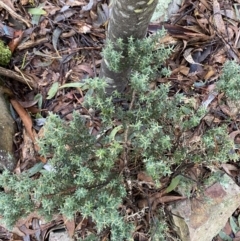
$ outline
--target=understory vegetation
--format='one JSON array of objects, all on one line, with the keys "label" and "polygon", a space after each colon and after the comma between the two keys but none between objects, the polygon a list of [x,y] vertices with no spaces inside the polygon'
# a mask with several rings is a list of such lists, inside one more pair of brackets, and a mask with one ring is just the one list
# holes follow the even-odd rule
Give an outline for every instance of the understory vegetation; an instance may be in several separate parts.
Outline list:
[{"label": "understory vegetation", "polygon": [[[171,47],[161,46],[156,49],[156,44],[159,38],[163,37],[164,30],[154,36],[139,40],[129,39],[127,47],[128,62],[124,63],[130,65],[132,69],[129,79],[129,85],[125,93],[114,92],[110,97],[105,94],[106,82],[100,78],[86,79],[84,84],[87,88],[83,108],[91,112],[90,119],[78,113],[74,113],[74,118],[70,123],[66,123],[54,114],[50,114],[44,127],[44,137],[39,140],[40,154],[47,159],[52,171],[42,169],[37,175],[31,176],[26,172],[19,175],[4,171],[0,178],[0,187],[5,190],[0,193],[0,212],[7,226],[12,227],[19,218],[36,211],[47,219],[60,212],[67,218],[72,220],[77,212],[84,218],[91,218],[95,224],[95,230],[88,234],[85,240],[95,240],[106,232],[110,234],[110,241],[133,240],[134,226],[134,220],[129,221],[127,212],[120,208],[123,202],[134,202],[133,192],[136,187],[137,172],[144,172],[154,180],[156,189],[161,187],[161,178],[172,174],[174,167],[187,163],[196,163],[209,166],[213,163],[222,163],[239,158],[235,152],[234,142],[229,137],[227,124],[204,126],[197,138],[192,138],[194,132],[203,120],[209,110],[184,93],[175,93],[170,84],[157,82],[156,79],[170,74],[169,69],[163,66],[173,51]],[[239,97],[239,90],[240,67],[234,62],[227,62],[224,67],[223,74],[217,84],[217,90],[225,94],[224,98],[235,100]],[[103,53],[111,69],[117,72],[121,67],[123,53],[126,49],[126,45],[119,39],[117,52],[113,43],[108,43]],[[150,221],[149,235],[155,240],[164,240],[165,223],[160,214],[157,219]],[[92,135],[87,127],[94,118],[101,119],[100,132],[96,135]]]}]

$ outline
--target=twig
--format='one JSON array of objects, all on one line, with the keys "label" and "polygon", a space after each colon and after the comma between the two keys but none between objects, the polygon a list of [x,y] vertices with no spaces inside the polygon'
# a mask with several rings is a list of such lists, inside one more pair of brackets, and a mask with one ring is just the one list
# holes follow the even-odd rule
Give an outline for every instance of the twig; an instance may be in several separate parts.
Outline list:
[{"label": "twig", "polygon": [[94,53],[92,49],[91,52],[91,57],[93,65],[94,75],[95,78],[97,75],[96,71],[95,58],[94,60],[93,53]]},{"label": "twig", "polygon": [[175,19],[172,24],[172,25],[176,25],[180,20],[194,9],[196,8],[196,4],[193,4],[192,8],[188,10],[183,14]]},{"label": "twig", "polygon": [[31,23],[30,23],[15,12],[7,5],[2,1],[0,1],[0,7],[4,8],[5,10],[9,12],[9,13],[12,17],[17,19],[21,21],[27,25],[27,27],[31,28],[29,27],[31,27]]},{"label": "twig", "polygon": [[96,47],[93,46],[91,47],[82,47],[74,48],[63,50],[59,50],[59,51],[61,54],[71,52],[69,51],[73,52],[76,51],[76,52],[80,50],[100,50],[104,47],[100,46],[94,46]]},{"label": "twig", "polygon": [[40,44],[42,44],[48,42],[49,40],[48,38],[44,37],[45,38],[38,39],[35,41],[33,41],[31,40],[23,43],[18,46],[17,47],[18,50],[22,50],[34,47]]},{"label": "twig", "polygon": [[30,86],[35,89],[37,88],[37,83],[32,79],[28,77],[23,77],[15,72],[11,70],[6,69],[2,67],[0,67],[0,75],[5,76],[12,79],[16,80],[24,84],[28,84]]},{"label": "twig", "polygon": [[[124,158],[124,172],[126,179],[127,184],[129,189],[129,195],[132,195],[132,182],[129,176],[130,171],[127,165],[128,163],[128,157],[127,159],[128,153],[128,137],[129,129],[129,125],[128,125],[125,131],[124,136],[124,154],[123,152]],[[129,111],[131,111],[133,107],[135,99],[136,94],[135,89],[132,94],[132,99],[129,107]]]},{"label": "twig", "polygon": [[132,94],[132,100],[129,107],[129,110],[132,110],[135,99],[136,95],[135,89]]},{"label": "twig", "polygon": [[21,70],[17,68],[17,72],[19,72],[22,77],[23,78],[25,82],[32,91],[32,88],[29,84],[27,79],[22,72],[23,71],[19,71]]},{"label": "twig", "polygon": [[[124,155],[124,164],[126,168],[127,165],[127,159],[128,149],[127,145],[128,139],[129,125],[128,125],[124,134],[124,144],[125,148]],[[131,111],[132,110],[135,99],[136,94],[135,89],[132,94],[132,99],[129,107],[129,111]]]}]

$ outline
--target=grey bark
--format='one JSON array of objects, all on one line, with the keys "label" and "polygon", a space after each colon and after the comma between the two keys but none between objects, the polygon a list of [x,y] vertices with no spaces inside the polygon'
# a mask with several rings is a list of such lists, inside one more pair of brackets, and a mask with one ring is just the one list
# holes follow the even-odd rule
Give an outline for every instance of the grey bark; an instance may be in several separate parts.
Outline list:
[{"label": "grey bark", "polygon": [[[110,17],[108,26],[107,35],[107,39],[114,43],[119,38],[123,39],[123,43],[127,43],[128,38],[132,36],[135,39],[141,39],[145,37],[149,23],[155,8],[157,4],[158,0],[115,0],[112,4]],[[121,93],[127,85],[127,81],[130,71],[130,66],[124,65],[119,73],[115,73],[108,68],[107,62],[103,59],[101,66],[100,77],[102,77],[106,80],[108,84],[108,88],[106,90],[109,95],[112,91],[117,90]],[[126,62],[127,55],[125,53],[125,57],[122,61]]]}]

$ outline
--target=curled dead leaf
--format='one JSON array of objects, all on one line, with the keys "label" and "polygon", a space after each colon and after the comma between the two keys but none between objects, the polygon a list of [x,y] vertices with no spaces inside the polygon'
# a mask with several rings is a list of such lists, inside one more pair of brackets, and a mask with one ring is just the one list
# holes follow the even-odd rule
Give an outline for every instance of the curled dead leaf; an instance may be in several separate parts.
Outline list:
[{"label": "curled dead leaf", "polygon": [[229,135],[230,139],[234,140],[237,135],[240,134],[240,130],[238,130],[231,132]]},{"label": "curled dead leaf", "polygon": [[23,32],[22,30],[17,30],[14,32],[14,36],[10,43],[8,44],[9,48],[11,50],[12,54],[16,48],[21,41],[22,40]]},{"label": "curled dead leaf", "polygon": [[203,65],[194,61],[192,56],[191,53],[193,49],[194,48],[189,48],[185,50],[183,55],[187,62],[189,62],[190,64]]},{"label": "curled dead leaf", "polygon": [[139,172],[137,176],[137,178],[139,181],[152,182],[153,182],[153,181],[152,177],[148,176],[145,172]]}]

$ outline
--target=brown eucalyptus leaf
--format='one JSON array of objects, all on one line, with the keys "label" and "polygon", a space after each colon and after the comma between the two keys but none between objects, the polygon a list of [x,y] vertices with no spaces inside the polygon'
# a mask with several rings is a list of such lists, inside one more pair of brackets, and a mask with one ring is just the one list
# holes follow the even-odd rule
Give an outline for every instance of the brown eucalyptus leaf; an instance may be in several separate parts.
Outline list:
[{"label": "brown eucalyptus leaf", "polygon": [[224,164],[221,164],[221,166],[224,170],[229,176],[233,176],[232,175],[231,171],[238,171],[238,168],[235,166],[231,164],[226,163],[222,163]]},{"label": "brown eucalyptus leaf", "polygon": [[63,216],[64,223],[68,232],[69,237],[72,238],[74,236],[75,228],[75,223],[74,219],[72,219],[70,220]]},{"label": "brown eucalyptus leaf", "polygon": [[34,140],[35,142],[35,140],[32,128],[32,120],[28,113],[27,112],[21,105],[17,100],[13,99],[10,100],[10,101],[16,112],[17,112],[21,119],[29,135],[33,142]]},{"label": "brown eucalyptus leaf", "polygon": [[66,5],[73,7],[76,6],[82,6],[86,5],[86,2],[85,1],[71,0],[67,0],[65,4]]},{"label": "brown eucalyptus leaf", "polygon": [[213,15],[214,23],[218,31],[223,34],[226,35],[226,31],[225,24],[222,17],[220,8],[220,4],[219,4],[218,0],[213,0]]},{"label": "brown eucalyptus leaf", "polygon": [[153,182],[153,181],[152,177],[148,176],[145,172],[139,172],[137,176],[137,178],[139,181],[152,182]]}]

